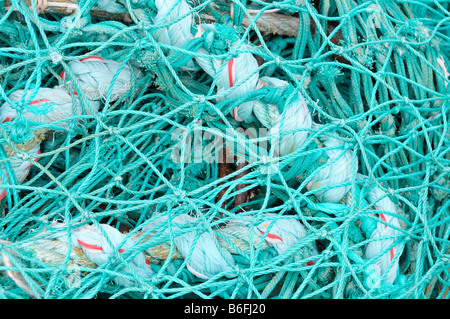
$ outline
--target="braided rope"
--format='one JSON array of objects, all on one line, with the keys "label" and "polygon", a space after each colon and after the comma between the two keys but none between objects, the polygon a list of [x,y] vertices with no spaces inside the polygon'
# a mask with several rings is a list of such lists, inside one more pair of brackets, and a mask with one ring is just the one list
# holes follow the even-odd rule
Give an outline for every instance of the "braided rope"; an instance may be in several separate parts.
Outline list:
[{"label": "braided rope", "polygon": [[[305,228],[295,219],[274,220],[272,215],[272,220],[269,219],[257,226],[255,231],[245,222],[238,220],[230,220],[225,227],[217,228],[217,237],[220,248],[214,246],[214,238],[208,233],[199,234],[195,231],[188,232],[175,237],[175,250],[172,250],[169,243],[165,242],[147,248],[134,256],[131,262],[127,262],[123,272],[135,272],[139,278],[151,277],[154,273],[149,263],[158,263],[162,260],[175,259],[182,257],[188,260],[186,267],[192,274],[202,279],[208,279],[225,271],[231,271],[230,278],[236,277],[234,267],[224,269],[221,264],[229,262],[234,266],[234,261],[230,253],[240,253],[247,254],[257,247],[262,250],[267,249],[273,246],[280,255],[296,244],[307,234]],[[147,246],[146,242],[151,242],[154,237],[164,236],[167,231],[165,227],[163,232],[155,231],[155,225],[160,229],[162,221],[158,221],[148,225],[144,229],[134,232],[129,236],[106,224],[92,225],[84,225],[68,230],[69,225],[62,223],[52,223],[48,228],[36,234],[20,247],[19,255],[26,253],[49,265],[75,265],[85,268],[94,268],[108,263],[117,253],[122,254],[127,250],[136,250],[136,242],[143,246]],[[23,289],[33,297],[37,297],[23,278],[16,272],[10,271],[6,273]],[[180,215],[173,219],[174,225],[178,223],[186,225],[198,220],[188,215]],[[116,279],[117,283],[128,287],[136,284],[135,280],[119,275]],[[7,266],[12,266],[8,256],[3,255],[3,263]],[[12,244],[4,241],[7,252]],[[220,255],[225,253],[229,261],[225,261]],[[170,231],[181,230],[177,226]],[[248,242],[252,237],[252,243]]]},{"label": "braided rope", "polygon": [[[2,284],[11,289],[1,290],[2,297],[67,298],[92,298],[101,293],[132,298],[173,298],[196,295],[205,298],[448,298],[449,174],[448,130],[449,98],[449,6],[444,3],[337,1],[238,2],[177,0],[148,2],[118,0],[75,3],[38,1],[29,8],[15,1],[8,2],[0,20],[1,138],[3,145],[1,178],[3,214],[1,220]],[[63,10],[75,8],[78,12],[71,16]]]}]

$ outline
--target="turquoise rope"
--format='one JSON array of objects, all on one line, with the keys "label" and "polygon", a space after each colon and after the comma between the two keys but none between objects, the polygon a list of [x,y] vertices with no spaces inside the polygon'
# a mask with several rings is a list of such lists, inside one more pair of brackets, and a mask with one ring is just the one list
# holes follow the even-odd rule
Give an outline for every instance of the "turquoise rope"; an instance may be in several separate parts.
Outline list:
[{"label": "turquoise rope", "polygon": [[[96,0],[79,1],[80,9],[76,15],[37,14],[35,4],[30,10],[22,1],[12,0],[18,11],[6,10],[0,0],[0,103],[9,102],[8,95],[18,89],[33,90],[58,85],[58,74],[64,71],[74,79],[67,62],[95,55],[134,65],[146,73],[140,81],[131,80],[132,88],[116,101],[111,102],[111,87],[97,114],[73,116],[67,128],[17,119],[0,125],[1,143],[6,146],[28,141],[35,129],[46,128],[51,132],[42,144],[39,161],[33,164],[26,182],[17,184],[4,149],[0,153],[0,162],[6,169],[0,173],[3,188],[7,188],[0,225],[1,239],[9,239],[11,245],[0,244],[0,250],[10,256],[13,266],[0,265],[0,270],[19,271],[33,292],[47,298],[201,298],[374,298],[448,298],[449,200],[450,149],[448,123],[450,111],[450,80],[442,65],[450,72],[450,6],[447,2],[393,1],[323,1],[316,9],[310,1],[285,1],[281,3],[234,1],[234,16],[220,13],[229,10],[229,4],[210,1],[191,1],[195,15],[209,14],[215,18],[215,31],[208,31],[179,48],[158,43],[151,34],[161,26],[150,23],[156,9],[153,1],[117,1],[130,13],[133,23],[125,23],[90,17],[89,11],[95,8]],[[68,254],[62,266],[47,264],[22,249],[37,231],[50,227],[52,221],[63,220],[73,228],[76,223],[106,223],[133,232],[149,222],[158,213],[176,215],[188,211],[197,212],[212,233],[230,218],[269,213],[294,216],[308,229],[308,235],[280,257],[273,248],[261,250],[257,247],[248,255],[232,255],[238,269],[236,279],[217,276],[205,282],[189,272],[183,259],[152,261],[151,266],[155,274],[150,281],[140,278],[138,287],[122,287],[113,284],[112,278],[136,275],[119,273],[123,264],[114,259],[98,268],[70,265]],[[324,125],[318,130],[312,130],[304,145],[282,159],[275,174],[261,174],[262,158],[248,165],[249,173],[239,180],[232,162],[231,176],[219,177],[219,163],[175,163],[172,156],[178,143],[172,138],[180,129],[193,133],[195,120],[201,120],[200,132],[213,132],[224,139],[227,128],[262,128],[260,122],[238,123],[228,115],[237,105],[256,100],[276,105],[281,113],[293,92],[298,90],[306,97],[315,123]],[[399,261],[399,275],[394,284],[371,289],[365,284],[370,280],[369,263],[361,258],[375,219],[369,218],[370,210],[340,204],[320,203],[305,186],[326,159],[315,138],[332,133],[337,133],[345,148],[354,150],[359,164],[355,170],[390,190],[389,196],[397,204],[404,227],[397,241],[406,247]],[[197,57],[227,60],[246,51],[265,59],[258,69],[259,77],[270,76],[289,81],[287,89],[263,87],[238,98],[218,100],[215,80],[202,71],[186,72],[181,68]],[[295,14],[299,27],[294,37],[262,33],[257,24],[274,8],[278,14]],[[1,276],[0,298],[16,299],[30,297],[7,276]],[[155,235],[151,242],[138,244],[127,256],[158,244],[174,242],[175,231],[167,237]],[[351,181],[352,189],[361,203],[370,186]],[[255,192],[240,208],[233,205],[236,195],[242,191]],[[82,272],[78,287],[71,287],[66,280],[73,270]],[[89,109],[89,102],[76,80],[72,82],[79,95],[83,110]],[[246,43],[250,38],[252,43],[250,48],[229,52],[230,42]],[[379,9],[380,27],[369,26],[373,5]],[[136,9],[146,10],[149,21],[139,21]],[[309,246],[320,243],[319,255],[313,259]],[[250,17],[256,22],[249,29],[242,27],[244,19]],[[19,113],[31,99],[13,105]],[[335,44],[330,39],[340,33],[343,41]],[[310,33],[311,18],[317,27],[314,35]],[[252,154],[247,148],[243,157],[249,161]],[[190,149],[184,145],[179,151],[189,154]],[[336,26],[331,35],[327,30],[330,25]],[[232,140],[242,139],[243,135],[233,135]],[[348,63],[337,60],[336,55],[345,58]],[[207,49],[208,55],[198,52],[200,48]],[[222,189],[224,193],[220,202],[217,197]],[[212,141],[202,140],[205,148]],[[256,15],[247,10],[261,10]],[[192,36],[198,26],[192,25]],[[237,192],[238,184],[246,186]],[[315,265],[304,264],[315,259]]]}]

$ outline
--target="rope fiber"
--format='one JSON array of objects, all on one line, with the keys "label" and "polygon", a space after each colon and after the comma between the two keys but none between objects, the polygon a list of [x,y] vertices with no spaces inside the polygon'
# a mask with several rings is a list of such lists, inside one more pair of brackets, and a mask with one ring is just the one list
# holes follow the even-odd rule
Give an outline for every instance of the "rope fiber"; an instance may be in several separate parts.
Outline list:
[{"label": "rope fiber", "polygon": [[258,298],[265,299],[448,299],[450,244],[450,1],[304,0],[77,0],[34,1],[6,0],[0,1],[0,232],[0,299],[93,299]]}]

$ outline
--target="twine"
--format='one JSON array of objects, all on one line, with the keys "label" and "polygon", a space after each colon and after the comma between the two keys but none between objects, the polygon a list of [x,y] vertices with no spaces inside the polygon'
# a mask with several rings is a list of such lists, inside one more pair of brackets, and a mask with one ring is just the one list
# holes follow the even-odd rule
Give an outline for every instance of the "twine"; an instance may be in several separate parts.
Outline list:
[{"label": "twine", "polygon": [[[38,2],[36,13],[8,2],[0,20],[0,98],[15,111],[0,129],[2,144],[2,186],[6,190],[0,222],[3,259],[0,294],[5,298],[123,298],[361,298],[448,298],[448,264],[449,154],[448,150],[449,74],[449,7],[442,3],[341,1],[331,2],[283,2],[169,1],[164,9],[155,3],[121,1],[83,2],[74,16],[57,8],[73,9],[73,3]],[[69,106],[80,105],[82,111],[69,113],[56,120],[37,121],[26,114],[36,93],[42,88],[71,92]],[[28,174],[22,181],[12,168],[13,160],[21,160]],[[105,60],[116,66],[104,74],[88,65],[106,66]],[[33,93],[13,101],[9,96],[20,90]],[[42,112],[41,120],[52,113],[45,107],[32,109]],[[258,129],[265,129],[269,136],[257,135]],[[50,250],[38,245],[45,242],[54,248]],[[95,56],[102,61],[80,61]]]}]

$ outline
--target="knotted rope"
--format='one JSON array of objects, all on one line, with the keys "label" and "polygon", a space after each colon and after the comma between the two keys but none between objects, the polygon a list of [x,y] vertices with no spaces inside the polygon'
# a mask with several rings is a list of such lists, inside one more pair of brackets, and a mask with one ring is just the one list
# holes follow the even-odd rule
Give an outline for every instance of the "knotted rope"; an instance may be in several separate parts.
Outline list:
[{"label": "knotted rope", "polygon": [[[196,277],[207,280],[217,275],[224,275],[231,278],[236,277],[236,271],[235,262],[231,254],[248,253],[256,248],[265,249],[273,246],[280,255],[290,248],[296,245],[306,235],[306,231],[299,221],[291,218],[275,220],[273,214],[266,215],[267,220],[253,228],[245,222],[238,220],[230,220],[225,227],[218,228],[215,232],[198,232],[199,219],[185,214],[176,217],[171,221],[173,226],[168,231],[166,226],[167,216],[163,216],[149,224],[141,230],[128,234],[124,234],[107,224],[89,225],[84,225],[74,228],[63,223],[52,223],[49,227],[35,234],[19,248],[18,255],[27,254],[38,259],[43,263],[51,266],[68,265],[77,265],[83,268],[93,268],[107,265],[120,255],[125,256],[124,251],[134,251],[131,256],[124,257],[125,266],[115,280],[118,284],[128,287],[138,284],[139,279],[151,278],[154,273],[150,265],[158,260],[164,260],[181,256],[187,260],[186,268]],[[153,237],[167,236],[169,232],[174,234],[175,250],[164,242],[141,251],[138,245],[148,246],[145,242],[152,242]],[[27,284],[23,278],[18,281],[16,273],[10,272],[9,276],[34,297],[40,297],[32,292],[31,286],[37,283]],[[14,256],[14,244],[3,242],[7,251]],[[10,259],[4,254],[3,259],[4,264],[10,264]],[[183,229],[195,229],[187,232]],[[195,227],[188,225],[198,223]],[[164,231],[157,231],[160,227]],[[254,240],[249,244],[250,238]]]},{"label": "knotted rope", "polygon": [[0,110],[2,150],[0,185],[4,208],[0,224],[2,262],[0,280],[6,289],[0,291],[3,298],[96,298],[173,298],[198,296],[204,298],[448,298],[448,195],[450,188],[448,172],[449,57],[449,6],[442,3],[342,1],[233,2],[221,1],[69,1],[60,6],[44,1],[27,4],[12,0],[0,12]]}]

